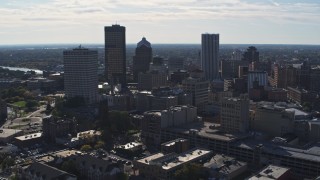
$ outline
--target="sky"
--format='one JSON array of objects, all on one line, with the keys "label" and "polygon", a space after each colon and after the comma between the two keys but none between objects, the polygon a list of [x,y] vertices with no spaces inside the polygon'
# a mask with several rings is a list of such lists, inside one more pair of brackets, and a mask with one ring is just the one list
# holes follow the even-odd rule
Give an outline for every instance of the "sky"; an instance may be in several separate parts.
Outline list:
[{"label": "sky", "polygon": [[173,44],[184,43],[201,44],[201,33],[220,33],[220,44],[320,44],[320,0],[0,0],[0,44],[4,45],[21,44],[45,44],[74,43],[79,44],[104,43],[104,26],[109,26],[113,24],[119,24],[126,27],[126,40],[128,44],[139,42],[143,36],[152,43],[169,43]]}]

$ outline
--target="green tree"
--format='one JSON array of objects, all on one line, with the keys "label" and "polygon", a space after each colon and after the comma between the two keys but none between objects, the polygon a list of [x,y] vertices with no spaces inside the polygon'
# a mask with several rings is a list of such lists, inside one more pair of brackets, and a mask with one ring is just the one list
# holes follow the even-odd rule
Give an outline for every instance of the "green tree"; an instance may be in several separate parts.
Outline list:
[{"label": "green tree", "polygon": [[7,156],[2,162],[1,165],[1,169],[5,169],[14,165],[14,160],[11,156]]},{"label": "green tree", "polygon": [[94,147],[96,149],[104,148],[105,146],[105,142],[100,140],[100,141],[97,142]]},{"label": "green tree", "polygon": [[92,150],[92,147],[89,145],[83,145],[80,150],[86,152],[88,152]]},{"label": "green tree", "polygon": [[127,174],[123,172],[119,172],[121,173],[117,173],[116,176],[116,180],[128,180],[129,178]]},{"label": "green tree", "polygon": [[33,100],[29,100],[27,101],[26,102],[26,108],[29,110],[33,110],[34,109],[39,105],[37,101]]},{"label": "green tree", "polygon": [[64,161],[62,165],[61,164],[61,169],[67,172],[75,175],[78,176],[80,175],[80,173],[77,168],[75,162],[71,160],[67,160],[69,161]]},{"label": "green tree", "polygon": [[202,166],[201,164],[193,163],[189,163],[191,164],[184,165],[183,168],[177,171],[176,172],[174,175],[175,179],[180,180],[193,180],[208,179],[209,176],[207,172]]}]

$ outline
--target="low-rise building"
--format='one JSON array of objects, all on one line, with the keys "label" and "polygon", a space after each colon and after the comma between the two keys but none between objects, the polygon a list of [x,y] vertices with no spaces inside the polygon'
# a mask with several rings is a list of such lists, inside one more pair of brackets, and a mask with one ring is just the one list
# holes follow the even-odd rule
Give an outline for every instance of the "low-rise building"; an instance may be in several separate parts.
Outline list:
[{"label": "low-rise building", "polygon": [[161,144],[160,139],[161,135],[160,132],[161,132],[161,128],[172,127],[177,127],[184,124],[196,121],[198,120],[197,113],[197,108],[192,106],[175,106],[166,110],[160,111],[149,111],[144,113],[144,117],[142,120],[142,125],[141,123],[142,131],[141,136],[144,142],[149,145],[154,145],[158,146]]},{"label": "low-rise building", "polygon": [[19,179],[32,180],[48,179],[53,180],[53,179],[66,180],[77,180],[77,177],[74,175],[58,169],[54,167],[47,165],[43,163],[37,162],[33,162],[33,163],[27,166],[25,166],[19,169],[18,174]]},{"label": "low-rise building", "polygon": [[262,170],[257,174],[249,178],[248,180],[288,180],[295,179],[291,174],[289,168],[282,167],[273,165],[270,165],[268,166]]},{"label": "low-rise building", "polygon": [[23,131],[22,130],[14,129],[0,129],[0,143],[8,143],[12,141],[13,139],[14,141],[14,137],[19,136],[23,134]]},{"label": "low-rise building", "polygon": [[15,144],[20,147],[24,147],[33,146],[35,144],[40,143],[43,139],[42,133],[35,133],[31,134],[26,134],[21,136],[15,137]]},{"label": "low-rise building", "polygon": [[167,75],[158,71],[149,71],[151,72],[143,73],[139,73],[138,78],[138,89],[141,90],[150,90],[164,86],[166,86],[167,82]]},{"label": "low-rise building", "polygon": [[180,138],[167,142],[161,144],[161,152],[166,154],[169,153],[175,152],[176,153],[181,153],[186,151],[189,150],[189,140],[183,138]]},{"label": "low-rise building", "polygon": [[213,152],[209,150],[200,148],[195,148],[180,154],[172,153],[166,154],[160,153],[154,154],[144,158],[136,160],[133,162],[135,167],[139,170],[139,174],[146,178],[147,179],[165,179],[169,180],[174,179],[174,174],[175,172],[183,167],[183,165],[193,162],[209,159],[212,155]]},{"label": "low-rise building", "polygon": [[91,180],[106,180],[104,179],[116,180],[116,175],[121,172],[123,172],[123,165],[111,162],[111,161],[91,156],[92,155],[84,154],[77,154],[73,155],[70,155],[68,158],[69,160],[74,162],[76,165],[77,170],[80,172],[81,177],[84,177],[84,179]]},{"label": "low-rise building", "polygon": [[239,161],[232,157],[221,154],[217,154],[208,162],[207,162],[203,165],[208,171],[210,175],[210,178],[219,180],[220,179],[226,180],[230,180],[235,178],[243,173],[247,170],[247,163],[240,161]]},{"label": "low-rise building", "polygon": [[77,130],[77,124],[75,119],[60,118],[56,118],[52,116],[48,116],[48,117],[43,118],[43,134],[44,138],[49,139],[47,140],[55,141],[57,137],[58,138],[65,137],[69,135],[69,134],[74,135],[76,134]]}]

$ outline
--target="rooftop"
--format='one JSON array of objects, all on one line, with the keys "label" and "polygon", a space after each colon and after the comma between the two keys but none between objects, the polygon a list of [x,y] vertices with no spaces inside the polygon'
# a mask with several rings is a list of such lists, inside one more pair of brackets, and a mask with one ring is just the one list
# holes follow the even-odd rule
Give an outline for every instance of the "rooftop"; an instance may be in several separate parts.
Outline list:
[{"label": "rooftop", "polygon": [[127,150],[140,146],[144,145],[142,143],[132,142],[128,143],[127,144],[118,146],[118,148],[122,148]]},{"label": "rooftop", "polygon": [[258,147],[262,149],[264,152],[281,156],[292,157],[299,159],[303,159],[309,161],[320,162],[320,143],[313,144],[308,147],[304,148],[297,148],[276,144],[272,144],[274,143],[260,141],[252,140],[245,140],[247,141],[238,142],[233,145],[238,147],[246,149],[250,149],[252,150]]},{"label": "rooftop", "polygon": [[163,143],[160,145],[167,146],[172,146],[176,144],[178,142],[184,142],[189,140],[183,138],[179,138],[168,142]]},{"label": "rooftop", "polygon": [[270,165],[261,171],[256,175],[248,179],[251,180],[256,180],[261,179],[266,180],[270,179],[271,180],[280,178],[282,175],[289,171],[289,169],[287,168],[271,165]]},{"label": "rooftop", "polygon": [[54,154],[53,155],[58,157],[65,158],[70,156],[73,155],[77,154],[78,151],[74,150],[64,150],[66,151],[61,151],[57,152]]},{"label": "rooftop", "polygon": [[232,134],[224,133],[219,130],[220,125],[218,124],[207,122],[193,122],[180,127],[169,127],[168,130],[174,131],[180,133],[187,134],[191,133],[195,133],[202,137],[206,137],[212,139],[223,141],[235,141],[235,140],[244,138],[249,136],[249,134],[237,133],[239,134]]},{"label": "rooftop", "polygon": [[34,139],[41,138],[42,137],[42,133],[32,133],[34,134],[29,134],[17,137],[14,137],[18,140],[23,141]]},{"label": "rooftop", "polygon": [[167,170],[181,165],[188,162],[191,162],[197,159],[206,157],[213,153],[211,152],[213,151],[197,148],[199,149],[192,149],[189,151],[180,154],[172,153],[164,155],[163,153],[158,153],[138,160],[136,161],[144,164],[161,166],[162,169]]},{"label": "rooftop", "polygon": [[12,136],[13,136],[22,132],[22,130],[12,129],[0,129],[0,138],[6,138]]},{"label": "rooftop", "polygon": [[221,172],[225,174],[228,174],[238,170],[240,168],[247,165],[247,163],[239,161],[238,161],[234,158],[227,156],[219,154],[217,154],[208,162],[204,164],[204,167],[212,169],[216,169]]}]

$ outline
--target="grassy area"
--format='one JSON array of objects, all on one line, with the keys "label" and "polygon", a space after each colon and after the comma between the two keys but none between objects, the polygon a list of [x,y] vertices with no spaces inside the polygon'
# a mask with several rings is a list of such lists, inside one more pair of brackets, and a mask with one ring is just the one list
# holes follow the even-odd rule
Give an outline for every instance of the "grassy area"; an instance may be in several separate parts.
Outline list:
[{"label": "grassy area", "polygon": [[20,101],[13,103],[13,104],[22,108],[25,108],[26,105],[26,101]]}]

